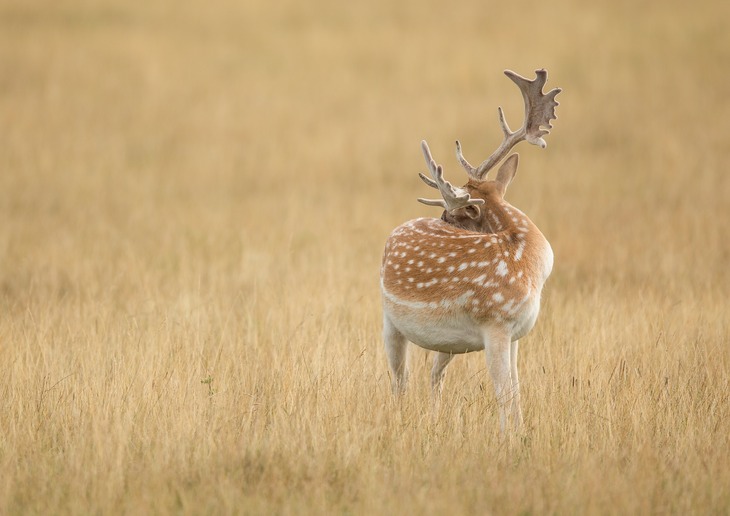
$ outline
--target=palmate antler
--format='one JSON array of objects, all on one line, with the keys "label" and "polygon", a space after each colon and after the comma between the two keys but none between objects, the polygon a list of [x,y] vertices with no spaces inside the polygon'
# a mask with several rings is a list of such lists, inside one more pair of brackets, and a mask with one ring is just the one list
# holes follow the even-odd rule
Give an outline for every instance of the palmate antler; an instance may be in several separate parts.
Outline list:
[{"label": "palmate antler", "polygon": [[[473,167],[463,156],[460,143],[456,140],[456,157],[472,179],[483,181],[488,172],[505,157],[516,144],[525,140],[544,149],[547,145],[543,137],[552,129],[551,120],[556,119],[555,108],[559,104],[554,97],[563,90],[555,88],[545,94],[541,91],[547,80],[547,70],[538,69],[534,80],[529,80],[509,70],[503,72],[521,89],[525,107],[525,119],[522,127],[513,133],[506,122],[502,108],[498,108],[499,120],[504,136],[504,140],[493,154],[477,167]],[[419,198],[418,201],[428,205],[440,206],[451,212],[457,209],[472,205],[479,205],[485,202],[480,199],[472,199],[464,188],[455,187],[443,178],[443,168],[436,164],[425,141],[422,141],[422,148],[432,179],[419,172],[419,175],[426,184],[439,190],[444,200],[431,200]]]},{"label": "palmate antler", "polygon": [[434,200],[418,198],[418,201],[424,204],[434,206],[439,206],[450,212],[467,206],[484,204],[485,201],[481,199],[472,199],[467,191],[463,188],[455,187],[448,181],[444,179],[442,165],[437,165],[432,156],[426,141],[422,141],[421,146],[432,179],[422,173],[418,173],[422,180],[428,185],[439,190],[443,199]]},{"label": "palmate antler", "polygon": [[502,107],[498,108],[500,125],[504,134],[504,140],[494,153],[477,167],[473,167],[463,156],[460,143],[456,141],[456,156],[470,177],[481,181],[492,168],[503,159],[516,144],[525,140],[544,149],[547,145],[543,137],[553,128],[549,120],[556,119],[555,108],[559,104],[554,97],[563,90],[555,88],[545,94],[541,91],[547,80],[547,70],[541,69],[536,71],[536,76],[535,80],[529,80],[509,70],[504,72],[520,89],[523,97],[525,108],[525,118],[523,126],[515,132],[511,131],[505,119]]}]

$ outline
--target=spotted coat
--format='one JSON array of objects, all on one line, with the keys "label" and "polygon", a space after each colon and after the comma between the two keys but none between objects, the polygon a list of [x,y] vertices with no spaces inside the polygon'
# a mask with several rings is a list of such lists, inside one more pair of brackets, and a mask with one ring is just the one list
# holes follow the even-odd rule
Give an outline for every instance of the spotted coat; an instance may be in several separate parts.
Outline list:
[{"label": "spotted coat", "polygon": [[424,348],[450,353],[461,353],[483,349],[482,331],[486,327],[497,328],[515,341],[530,331],[537,317],[543,285],[552,270],[553,256],[549,243],[535,225],[519,210],[503,201],[488,212],[496,232],[485,233],[466,230],[434,218],[421,218],[409,221],[396,228],[387,240],[381,266],[381,287],[385,314],[407,339]]}]

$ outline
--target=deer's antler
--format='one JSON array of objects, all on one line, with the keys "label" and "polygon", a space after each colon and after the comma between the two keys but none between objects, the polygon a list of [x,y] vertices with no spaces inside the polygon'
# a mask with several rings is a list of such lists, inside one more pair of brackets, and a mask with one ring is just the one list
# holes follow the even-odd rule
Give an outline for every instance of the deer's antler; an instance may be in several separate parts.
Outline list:
[{"label": "deer's antler", "polygon": [[425,140],[421,144],[423,153],[431,176],[431,179],[422,173],[418,173],[422,180],[428,185],[439,190],[444,199],[431,200],[418,197],[418,201],[424,204],[434,206],[440,206],[450,212],[467,206],[484,204],[485,201],[481,199],[472,199],[467,191],[463,188],[455,187],[443,177],[443,169],[441,165],[437,165],[432,156],[429,148]]},{"label": "deer's antler", "polygon": [[500,126],[504,134],[504,140],[494,153],[477,167],[473,167],[463,156],[460,143],[456,141],[456,157],[471,177],[481,181],[491,169],[504,158],[515,145],[524,140],[545,149],[547,145],[543,137],[553,128],[549,120],[556,119],[555,108],[559,103],[555,100],[555,96],[563,90],[555,88],[545,94],[541,91],[547,80],[547,70],[541,69],[536,71],[536,76],[535,80],[529,80],[509,70],[505,70],[505,74],[519,87],[523,97],[525,108],[525,118],[523,126],[515,132],[511,131],[505,119],[502,107],[498,108]]}]

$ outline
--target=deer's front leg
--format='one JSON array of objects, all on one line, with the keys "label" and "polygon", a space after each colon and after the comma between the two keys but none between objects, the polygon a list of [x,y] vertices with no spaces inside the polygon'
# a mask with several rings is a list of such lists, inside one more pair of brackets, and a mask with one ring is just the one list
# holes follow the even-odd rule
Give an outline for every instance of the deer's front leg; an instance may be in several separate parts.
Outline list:
[{"label": "deer's front leg", "polygon": [[437,352],[434,357],[432,370],[431,371],[431,383],[432,395],[435,397],[439,396],[443,387],[443,381],[445,374],[445,369],[446,367],[452,359],[454,355],[449,353]]},{"label": "deer's front leg", "polygon": [[391,382],[394,395],[402,394],[406,390],[408,378],[408,356],[407,341],[400,331],[391,322],[387,315],[384,315],[383,329],[383,333],[385,349],[388,362],[391,372]]},{"label": "deer's front leg", "polygon": [[484,346],[487,362],[487,367],[490,373],[493,383],[499,409],[500,425],[501,434],[505,433],[508,416],[508,412],[511,412],[513,394],[512,390],[511,365],[511,345],[510,338],[499,331],[491,330],[484,331]]}]

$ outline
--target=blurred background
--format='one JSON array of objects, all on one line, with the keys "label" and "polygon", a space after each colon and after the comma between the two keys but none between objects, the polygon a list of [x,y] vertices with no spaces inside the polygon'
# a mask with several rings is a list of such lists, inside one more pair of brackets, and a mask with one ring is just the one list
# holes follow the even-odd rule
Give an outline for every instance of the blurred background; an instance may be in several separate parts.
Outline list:
[{"label": "blurred background", "polygon": [[[522,108],[519,93],[501,73],[507,67],[529,77],[537,67],[549,69],[548,88],[563,87],[548,151],[520,146],[524,160],[510,200],[533,217],[557,248],[557,274],[624,276],[637,266],[635,281],[671,282],[679,274],[707,284],[728,286],[728,276],[707,276],[729,260],[723,221],[728,212],[728,177],[723,170],[728,154],[727,6],[722,2],[515,2],[507,4],[416,2],[225,2],[8,1],[0,6],[2,30],[0,116],[2,120],[0,198],[3,214],[4,290],[21,295],[34,274],[37,288],[50,287],[37,274],[53,274],[53,255],[75,247],[74,260],[121,260],[126,251],[143,260],[175,260],[159,248],[171,239],[197,253],[205,246],[240,245],[261,250],[263,261],[280,261],[282,252],[319,260],[322,247],[362,257],[375,268],[382,243],[390,228],[415,215],[439,215],[413,201],[425,188],[415,176],[422,166],[418,143],[426,138],[453,182],[465,180],[453,157],[453,140],[460,139],[471,162],[483,160],[501,141],[495,108],[503,106],[511,126],[520,127]],[[47,282],[74,281],[74,273],[60,267]]]}]

